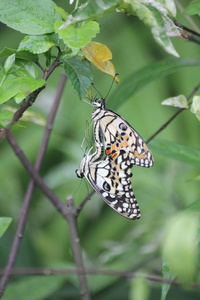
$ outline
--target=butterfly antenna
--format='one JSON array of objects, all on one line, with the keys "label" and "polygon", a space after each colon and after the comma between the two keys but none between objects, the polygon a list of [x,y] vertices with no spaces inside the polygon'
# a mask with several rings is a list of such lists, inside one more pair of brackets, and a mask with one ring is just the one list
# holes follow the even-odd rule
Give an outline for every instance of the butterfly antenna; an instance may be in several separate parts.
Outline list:
[{"label": "butterfly antenna", "polygon": [[93,87],[96,91],[97,92],[95,96],[95,99],[98,93],[101,97],[102,99],[103,97],[103,96],[98,90],[93,82],[91,83]]},{"label": "butterfly antenna", "polygon": [[120,75],[117,73],[116,73],[113,78],[111,85],[105,97],[105,100],[107,98],[113,86],[116,76]]}]

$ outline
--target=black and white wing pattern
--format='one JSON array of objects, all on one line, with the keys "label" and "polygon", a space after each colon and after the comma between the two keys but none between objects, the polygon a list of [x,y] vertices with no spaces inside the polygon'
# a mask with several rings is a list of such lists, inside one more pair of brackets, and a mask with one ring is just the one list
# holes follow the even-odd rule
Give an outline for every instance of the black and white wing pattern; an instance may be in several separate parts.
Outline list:
[{"label": "black and white wing pattern", "polygon": [[130,124],[125,120],[121,116],[114,112],[105,108],[105,99],[101,98],[91,104],[96,108],[93,113],[92,117],[94,121],[94,135],[96,143],[104,143],[105,151],[105,155],[114,160],[120,155],[120,151],[123,150],[127,153],[131,166],[136,165],[146,167],[151,167],[154,163],[152,154],[147,145],[142,138]]},{"label": "black and white wing pattern", "polygon": [[129,219],[135,220],[140,218],[140,210],[137,202],[134,195],[132,188],[130,179],[132,176],[130,165],[125,152],[120,154],[117,160],[113,161],[106,157],[103,160],[93,161],[92,156],[94,155],[87,155],[83,158],[76,176],[81,177],[85,176],[88,181],[94,189],[107,204],[118,213],[123,216]]}]

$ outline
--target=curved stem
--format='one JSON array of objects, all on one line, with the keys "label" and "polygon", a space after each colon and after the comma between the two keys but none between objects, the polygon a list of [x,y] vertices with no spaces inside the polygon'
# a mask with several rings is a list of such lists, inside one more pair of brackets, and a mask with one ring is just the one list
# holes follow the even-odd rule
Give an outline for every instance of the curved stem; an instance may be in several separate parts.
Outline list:
[{"label": "curved stem", "polygon": [[[10,275],[11,270],[15,262],[23,234],[26,222],[28,211],[30,204],[35,185],[34,181],[31,179],[28,186],[25,196],[20,216],[17,228],[14,236],[12,245],[10,251],[9,257],[2,277],[0,283],[0,297],[2,296],[8,282]],[[56,113],[66,81],[66,75],[62,74],[53,105],[50,112],[46,127],[41,145],[36,161],[35,166],[35,170],[39,171],[43,160],[48,143],[52,127],[55,117]]]}]

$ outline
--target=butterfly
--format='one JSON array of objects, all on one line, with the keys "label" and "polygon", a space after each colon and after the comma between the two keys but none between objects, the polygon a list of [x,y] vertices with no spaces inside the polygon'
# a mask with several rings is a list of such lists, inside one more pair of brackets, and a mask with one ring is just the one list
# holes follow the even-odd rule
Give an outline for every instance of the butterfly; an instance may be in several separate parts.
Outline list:
[{"label": "butterfly", "polygon": [[[122,150],[120,151],[124,152],[120,154],[115,162],[111,160],[107,157],[101,160],[96,160],[98,149],[94,154],[90,155],[85,155],[82,160],[78,170],[76,170],[76,173],[79,178],[83,178],[85,176],[88,181],[94,189],[106,203],[118,213],[126,218],[135,220],[140,218],[140,211],[139,207],[132,190],[130,178],[132,177],[131,169],[128,166],[130,163],[125,152]],[[123,164],[127,159],[127,167],[124,168]],[[101,148],[100,144],[97,149]]]},{"label": "butterfly", "polygon": [[137,165],[145,167],[151,167],[154,163],[152,155],[148,147],[142,138],[137,132],[126,120],[116,113],[112,111],[105,108],[105,98],[101,98],[91,104],[96,107],[92,115],[92,119],[94,120],[94,137],[97,142],[105,145],[105,155],[110,157],[110,159],[114,160],[119,156],[121,148],[122,150],[123,148],[126,152],[130,161],[131,165]]},{"label": "butterfly", "polygon": [[[130,124],[119,115],[112,111],[105,108],[105,98],[101,98],[92,103],[95,109],[92,115],[92,118],[94,122],[94,135],[96,150],[92,155],[86,154],[82,160],[78,170],[77,171],[77,176],[81,178],[85,176],[88,181],[94,189],[109,206],[126,218],[135,220],[140,218],[140,210],[132,189],[130,177],[132,177],[131,169],[133,165],[148,167],[153,166],[153,157],[147,145],[138,133],[132,128]],[[105,149],[105,158],[104,156],[104,151]]]}]

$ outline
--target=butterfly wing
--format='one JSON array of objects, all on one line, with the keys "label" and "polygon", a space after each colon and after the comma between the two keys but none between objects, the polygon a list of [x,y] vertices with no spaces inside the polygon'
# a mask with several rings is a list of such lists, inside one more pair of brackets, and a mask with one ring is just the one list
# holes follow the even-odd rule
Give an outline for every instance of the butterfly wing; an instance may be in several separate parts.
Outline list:
[{"label": "butterfly wing", "polygon": [[108,205],[118,213],[123,216],[129,219],[135,220],[140,218],[140,210],[137,202],[134,195],[131,185],[130,177],[132,176],[131,170],[129,166],[124,164],[118,165],[113,161],[106,157],[105,159],[99,161],[93,162],[90,160],[88,161],[88,165],[85,169],[85,174],[84,174],[88,181],[94,189]]},{"label": "butterfly wing", "polygon": [[153,164],[153,158],[150,150],[147,145],[139,134],[133,129],[129,123],[120,116],[114,112],[106,109],[101,109],[98,114],[94,114],[93,117],[95,124],[94,128],[95,134],[95,138],[97,141],[99,137],[104,137],[105,149],[106,156],[110,157],[110,159],[115,160],[119,155],[121,150],[125,150],[128,155],[131,165],[137,165],[145,167],[151,167]]}]

